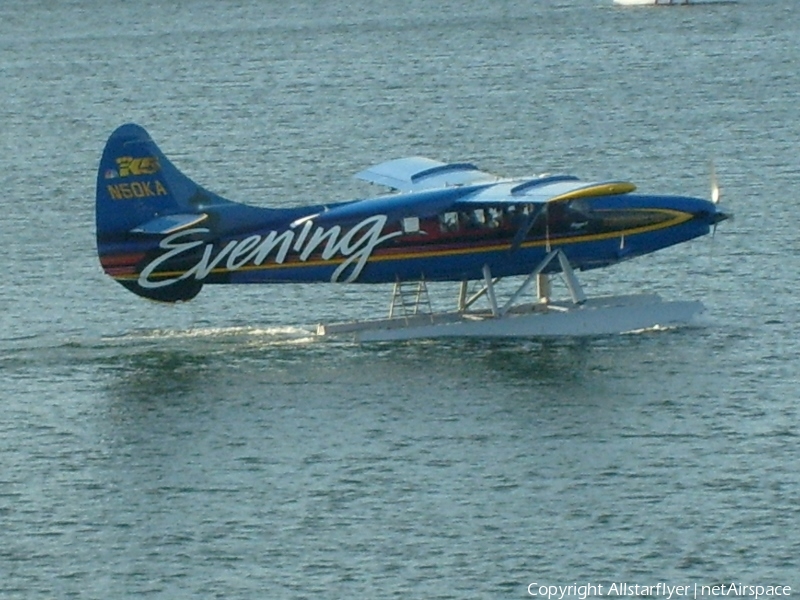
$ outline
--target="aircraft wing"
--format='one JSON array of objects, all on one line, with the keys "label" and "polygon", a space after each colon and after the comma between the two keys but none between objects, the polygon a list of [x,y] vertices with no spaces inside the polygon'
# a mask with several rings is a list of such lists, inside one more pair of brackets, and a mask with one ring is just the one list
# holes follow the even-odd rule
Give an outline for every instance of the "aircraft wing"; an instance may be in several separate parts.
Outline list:
[{"label": "aircraft wing", "polygon": [[624,194],[635,190],[635,185],[629,182],[615,181],[584,182],[571,175],[556,175],[535,177],[525,180],[508,180],[480,170],[472,163],[446,163],[423,157],[407,157],[377,164],[356,174],[356,178],[404,192],[413,192],[458,186],[487,185],[484,189],[470,196],[463,198],[460,202],[484,204],[496,204],[541,203],[585,197]]},{"label": "aircraft wing", "polygon": [[625,194],[635,190],[636,186],[630,182],[614,181],[587,182],[568,175],[556,175],[535,178],[525,181],[506,182],[481,190],[470,196],[460,200],[458,204],[478,204],[482,205],[503,204],[539,204],[588,197]]},{"label": "aircraft wing", "polygon": [[381,163],[370,167],[356,174],[356,178],[372,183],[386,186],[395,190],[406,192],[413,192],[431,189],[488,183],[499,181],[499,177],[479,170],[476,166],[470,163],[446,163],[423,157],[407,157]]}]

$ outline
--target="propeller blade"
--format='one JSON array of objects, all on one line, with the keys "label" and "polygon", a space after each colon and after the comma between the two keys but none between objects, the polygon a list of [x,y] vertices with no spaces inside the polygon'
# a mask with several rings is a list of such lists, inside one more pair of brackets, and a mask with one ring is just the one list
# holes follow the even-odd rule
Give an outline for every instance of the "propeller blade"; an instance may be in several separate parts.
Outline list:
[{"label": "propeller blade", "polygon": [[711,200],[714,204],[718,204],[721,198],[721,193],[716,173],[715,166],[713,160],[710,163],[710,173],[711,195]]}]

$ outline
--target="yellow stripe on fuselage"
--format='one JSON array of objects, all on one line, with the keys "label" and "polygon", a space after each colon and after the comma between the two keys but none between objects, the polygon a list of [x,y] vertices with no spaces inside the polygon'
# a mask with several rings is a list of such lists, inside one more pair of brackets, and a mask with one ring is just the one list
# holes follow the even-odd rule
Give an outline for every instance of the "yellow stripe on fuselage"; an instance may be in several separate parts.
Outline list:
[{"label": "yellow stripe on fuselage", "polygon": [[[529,248],[562,245],[577,243],[585,243],[630,236],[665,229],[685,222],[691,219],[693,214],[667,209],[643,209],[649,212],[659,212],[671,215],[671,220],[651,225],[603,233],[565,237],[560,237],[548,240],[542,239],[521,243],[520,248]],[[511,241],[489,246],[483,246],[478,249],[472,248],[397,254],[371,257],[369,262],[423,258],[427,258],[439,256],[454,256],[482,252],[505,251],[511,247]]]},{"label": "yellow stripe on fuselage", "polygon": [[[648,212],[659,212],[671,217],[667,220],[656,224],[602,233],[545,239],[539,239],[522,243],[520,248],[530,248],[548,246],[559,246],[578,243],[586,243],[636,235],[668,228],[684,223],[694,216],[690,213],[669,209],[648,209],[642,209]],[[511,241],[485,246],[445,250],[400,253],[387,255],[374,255],[369,258],[367,263],[465,255],[479,253],[506,251],[511,247]],[[275,270],[301,267],[336,266],[347,260],[331,258],[327,260],[318,259],[301,262],[274,263],[248,266],[233,270],[218,268],[212,270],[210,274],[218,274],[267,270]],[[152,272],[151,279],[158,279],[179,277],[184,271]],[[118,280],[135,280],[139,277],[135,275],[114,278]]]}]

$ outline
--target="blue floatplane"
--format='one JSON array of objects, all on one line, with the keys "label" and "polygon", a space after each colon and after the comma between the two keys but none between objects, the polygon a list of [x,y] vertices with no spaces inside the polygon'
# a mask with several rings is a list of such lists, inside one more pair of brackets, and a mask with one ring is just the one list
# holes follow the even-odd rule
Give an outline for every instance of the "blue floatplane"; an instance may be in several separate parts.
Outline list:
[{"label": "blue floatplane", "polygon": [[[377,164],[355,175],[360,179],[389,188],[392,192],[365,199],[287,208],[264,208],[232,202],[193,182],[169,161],[142,127],[127,123],[111,133],[99,165],[96,200],[97,249],[104,272],[141,297],[164,302],[189,301],[207,284],[275,284],[289,282],[394,285],[387,318],[319,326],[318,335],[348,335],[362,341],[461,336],[494,337],[594,335],[689,323],[703,308],[694,300],[667,302],[654,295],[618,296],[588,299],[574,272],[602,268],[702,236],[728,217],[716,201],[684,196],[636,193],[634,184],[624,181],[582,181],[568,174],[505,178],[482,171],[470,163],[445,163],[421,157],[408,157]],[[459,284],[454,310],[442,313],[430,309],[428,282],[452,281]],[[565,284],[565,301],[551,298],[551,278],[560,277]],[[519,278],[506,299],[497,292],[499,278]],[[479,287],[470,295],[471,282]]]}]

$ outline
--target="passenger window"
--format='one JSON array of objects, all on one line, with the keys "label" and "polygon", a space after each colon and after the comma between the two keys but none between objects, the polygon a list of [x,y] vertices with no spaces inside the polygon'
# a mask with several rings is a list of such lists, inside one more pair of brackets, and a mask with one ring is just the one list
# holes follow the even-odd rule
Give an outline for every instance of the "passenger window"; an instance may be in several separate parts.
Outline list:
[{"label": "passenger window", "polygon": [[440,220],[440,230],[443,232],[453,232],[458,230],[459,224],[458,213],[454,212],[448,212],[441,215]]}]

